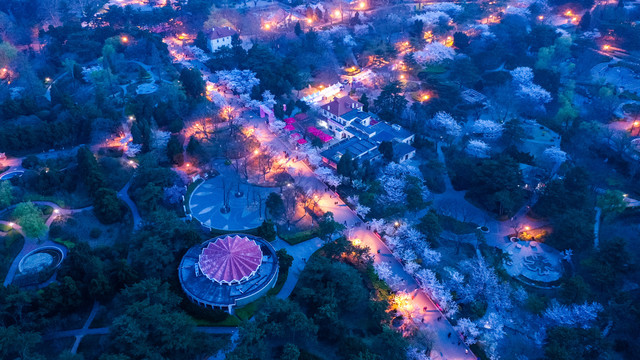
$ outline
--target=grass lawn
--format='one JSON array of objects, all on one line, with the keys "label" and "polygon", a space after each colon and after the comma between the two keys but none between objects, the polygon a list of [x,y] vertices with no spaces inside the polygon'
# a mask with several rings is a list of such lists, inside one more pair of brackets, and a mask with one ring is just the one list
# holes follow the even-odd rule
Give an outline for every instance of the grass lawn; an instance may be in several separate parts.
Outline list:
[{"label": "grass lawn", "polygon": [[9,268],[11,264],[15,258],[21,250],[24,244],[24,238],[18,233],[14,230],[9,229],[7,236],[3,237],[0,243],[0,278],[3,282],[7,274]]},{"label": "grass lawn", "polygon": [[190,198],[192,194],[197,187],[197,186],[203,182],[204,182],[204,179],[198,179],[198,180],[188,185],[186,194],[185,195],[185,205],[187,209],[187,212],[190,213],[189,204]]},{"label": "grass lawn", "polygon": [[449,231],[455,234],[459,235],[475,233],[476,230],[479,225],[469,222],[463,222],[456,219],[450,216],[438,214],[438,218],[441,226],[444,230]]},{"label": "grass lawn", "polygon": [[[124,221],[119,223],[108,225],[104,225],[97,219],[92,211],[84,211],[74,214],[62,220],[53,223],[61,227],[63,233],[76,236],[78,240],[88,242],[90,246],[94,247],[105,246],[112,246],[119,242],[126,242],[131,231],[131,226]],[[64,236],[56,236],[55,241],[60,237],[64,240]]]},{"label": "grass lawn", "polygon": [[303,242],[309,240],[318,236],[316,228],[311,229],[289,234],[280,232],[278,234],[279,237],[286,242],[291,245],[295,245]]}]

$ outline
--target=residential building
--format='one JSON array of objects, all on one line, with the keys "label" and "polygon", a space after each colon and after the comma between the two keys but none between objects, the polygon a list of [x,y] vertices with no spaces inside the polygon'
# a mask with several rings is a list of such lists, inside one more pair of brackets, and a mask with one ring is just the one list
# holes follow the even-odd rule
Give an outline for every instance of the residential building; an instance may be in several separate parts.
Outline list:
[{"label": "residential building", "polygon": [[409,160],[415,156],[415,149],[411,145],[415,139],[415,135],[396,124],[391,125],[381,120],[374,114],[362,111],[362,104],[347,96],[336,99],[321,107],[321,113],[327,117],[326,126],[333,134],[334,138],[342,140],[321,153],[326,164],[335,167],[341,156],[348,151],[354,159],[365,160],[374,160],[381,156],[377,147],[384,141],[392,142],[394,151],[394,160],[398,162]]},{"label": "residential building", "polygon": [[231,47],[231,40],[233,35],[237,34],[237,32],[229,27],[219,27],[212,29],[209,38],[209,42],[208,46],[210,51],[214,52],[224,46]]}]

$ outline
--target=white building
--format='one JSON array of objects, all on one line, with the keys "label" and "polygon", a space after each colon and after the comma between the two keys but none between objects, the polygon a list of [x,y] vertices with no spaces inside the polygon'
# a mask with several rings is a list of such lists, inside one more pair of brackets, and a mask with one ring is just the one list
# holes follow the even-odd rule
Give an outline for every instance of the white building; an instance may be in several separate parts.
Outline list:
[{"label": "white building", "polygon": [[210,35],[209,40],[209,49],[212,53],[216,51],[222,47],[225,46],[231,47],[231,40],[233,35],[237,34],[237,32],[229,27],[219,27],[217,28],[213,28]]}]

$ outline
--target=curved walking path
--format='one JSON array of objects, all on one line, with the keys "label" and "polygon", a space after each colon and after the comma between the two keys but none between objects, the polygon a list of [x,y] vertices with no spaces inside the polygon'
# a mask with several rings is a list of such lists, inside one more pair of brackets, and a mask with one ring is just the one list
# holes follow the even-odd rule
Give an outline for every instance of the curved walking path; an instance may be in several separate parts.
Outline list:
[{"label": "curved walking path", "polygon": [[300,275],[305,266],[310,256],[324,245],[324,241],[317,237],[309,240],[295,245],[290,245],[283,240],[278,238],[274,244],[273,244],[276,250],[285,249],[289,255],[293,256],[293,262],[290,268],[285,282],[281,290],[276,296],[281,299],[284,299],[290,296],[296,285]]},{"label": "curved walking path", "polygon": [[[5,287],[9,285],[15,277],[20,261],[29,253],[43,247],[54,247],[59,249],[65,257],[68,249],[64,246],[48,239],[48,229],[52,223],[58,216],[69,215],[83,211],[89,210],[93,208],[92,206],[76,209],[71,209],[61,208],[59,205],[49,201],[32,201],[33,204],[41,206],[48,206],[53,208],[53,211],[45,223],[47,227],[47,234],[43,235],[43,239],[36,239],[27,237],[22,230],[20,225],[13,223],[13,228],[24,237],[24,244],[22,249],[14,259],[8,271],[3,283]],[[1,210],[0,214],[14,209],[17,205],[17,204]],[[4,221],[0,221],[1,224],[10,225],[10,222]]]},{"label": "curved walking path", "polygon": [[134,230],[138,229],[142,223],[142,219],[137,208],[137,207],[128,194],[128,191],[131,185],[132,177],[125,185],[120,191],[118,191],[117,195],[130,209],[132,213],[133,221],[133,226]]}]

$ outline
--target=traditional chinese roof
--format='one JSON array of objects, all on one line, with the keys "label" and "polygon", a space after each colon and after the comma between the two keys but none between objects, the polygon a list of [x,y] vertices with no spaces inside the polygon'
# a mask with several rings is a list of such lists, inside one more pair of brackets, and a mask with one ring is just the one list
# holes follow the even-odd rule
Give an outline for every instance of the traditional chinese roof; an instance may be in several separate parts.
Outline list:
[{"label": "traditional chinese roof", "polygon": [[246,280],[256,273],[262,261],[262,252],[259,245],[246,237],[241,237],[236,235],[220,238],[203,249],[200,255],[198,264],[201,271],[207,278],[220,284],[235,284]]}]

